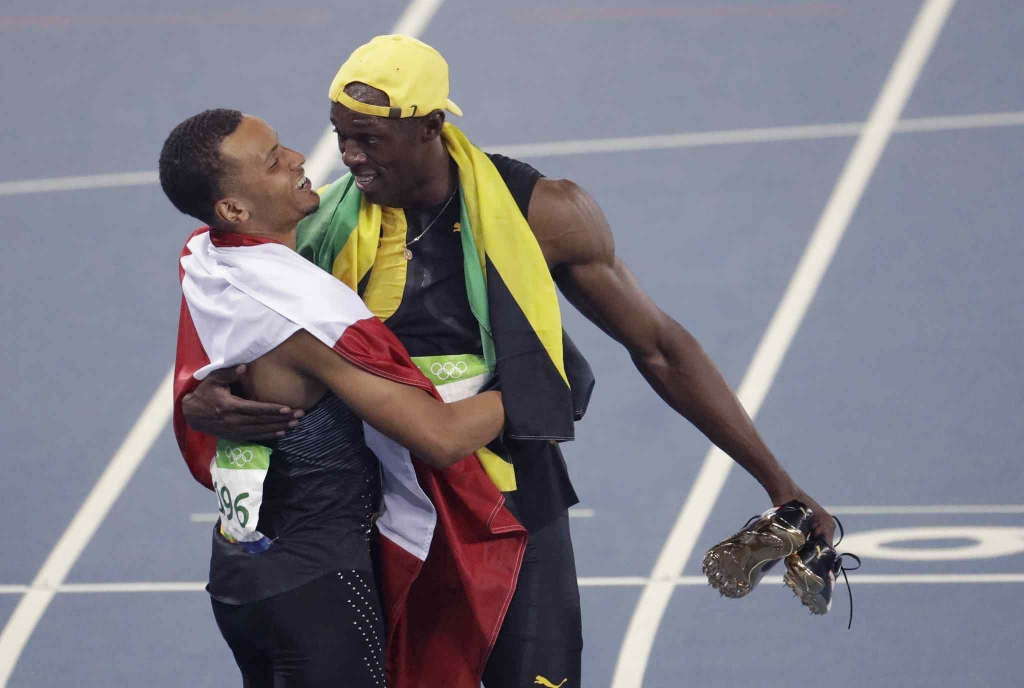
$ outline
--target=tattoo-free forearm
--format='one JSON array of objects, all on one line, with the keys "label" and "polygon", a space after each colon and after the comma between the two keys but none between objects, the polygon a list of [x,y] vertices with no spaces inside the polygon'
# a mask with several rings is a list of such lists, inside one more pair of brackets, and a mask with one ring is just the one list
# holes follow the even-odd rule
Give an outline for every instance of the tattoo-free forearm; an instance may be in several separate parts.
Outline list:
[{"label": "tattoo-free forearm", "polygon": [[744,468],[763,486],[773,500],[796,489],[795,484],[762,440],[748,415],[717,368],[694,337],[671,318],[665,315],[659,330],[657,346],[653,353],[633,357],[635,365],[651,386],[665,402],[686,418],[715,444]]}]

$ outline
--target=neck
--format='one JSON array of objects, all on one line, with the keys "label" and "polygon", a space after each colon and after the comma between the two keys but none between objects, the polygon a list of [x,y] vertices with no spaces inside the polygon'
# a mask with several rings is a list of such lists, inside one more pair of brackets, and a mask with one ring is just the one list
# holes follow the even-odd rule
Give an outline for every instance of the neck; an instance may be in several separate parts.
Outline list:
[{"label": "neck", "polygon": [[288,227],[280,228],[274,228],[262,226],[243,225],[226,228],[218,228],[222,230],[250,236],[271,239],[296,251],[297,224]]},{"label": "neck", "polygon": [[458,187],[458,171],[442,140],[438,138],[428,157],[424,169],[424,177],[417,189],[416,195],[405,206],[415,208],[429,208],[445,202]]}]

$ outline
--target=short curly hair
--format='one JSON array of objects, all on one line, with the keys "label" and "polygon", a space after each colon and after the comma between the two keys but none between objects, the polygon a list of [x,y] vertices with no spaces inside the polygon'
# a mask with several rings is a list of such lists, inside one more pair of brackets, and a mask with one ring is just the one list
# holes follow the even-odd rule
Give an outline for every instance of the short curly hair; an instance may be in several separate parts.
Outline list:
[{"label": "short curly hair", "polygon": [[221,142],[237,130],[243,116],[240,111],[232,109],[210,109],[193,116],[178,124],[171,132],[164,143],[159,160],[159,178],[163,191],[174,206],[180,211],[210,225],[215,222],[213,206],[221,192],[221,179],[228,167],[220,154]]}]

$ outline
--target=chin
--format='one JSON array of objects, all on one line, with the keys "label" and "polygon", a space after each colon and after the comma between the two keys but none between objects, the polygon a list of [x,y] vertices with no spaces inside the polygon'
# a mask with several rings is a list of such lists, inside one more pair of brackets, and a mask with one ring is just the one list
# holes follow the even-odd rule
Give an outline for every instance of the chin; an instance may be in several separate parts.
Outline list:
[{"label": "chin", "polygon": [[309,216],[317,211],[319,207],[321,200],[319,194],[314,193],[315,198],[311,199],[309,204],[303,208],[303,217]]},{"label": "chin", "polygon": [[387,189],[378,191],[364,192],[365,198],[371,203],[382,206],[396,208],[404,208],[403,200],[397,196],[399,194],[389,193]]}]

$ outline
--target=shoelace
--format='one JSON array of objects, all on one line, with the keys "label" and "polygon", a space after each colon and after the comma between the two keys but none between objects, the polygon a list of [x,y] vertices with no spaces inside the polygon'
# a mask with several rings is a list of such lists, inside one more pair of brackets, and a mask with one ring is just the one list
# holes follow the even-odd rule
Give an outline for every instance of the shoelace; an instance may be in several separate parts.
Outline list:
[{"label": "shoelace", "polygon": [[[836,559],[833,568],[833,576],[842,573],[847,588],[850,605],[850,612],[848,624],[848,630],[852,629],[853,609],[853,602],[852,591],[850,587],[847,571],[857,571],[862,565],[861,559],[857,555],[850,553],[837,553]],[[840,537],[832,546],[834,551],[845,537],[844,528],[839,518],[833,515],[832,517],[840,531]],[[844,556],[850,558],[856,561],[858,565],[854,568],[848,568],[843,565]],[[743,528],[747,528],[753,523],[762,518],[763,514],[759,514],[752,517],[747,521]]]},{"label": "shoelace", "polygon": [[[862,564],[861,559],[857,555],[850,553],[837,553],[837,557],[833,569],[833,575],[842,572],[848,592],[850,604],[850,612],[848,626],[848,630],[852,629],[853,609],[853,602],[852,593],[847,574],[847,570],[852,571],[858,570]],[[836,517],[832,516],[836,523],[840,531],[840,538],[833,546],[833,550],[840,544],[845,535],[843,527],[840,520]],[[844,556],[853,559],[859,564],[856,568],[848,568],[843,565],[843,560]]]}]

